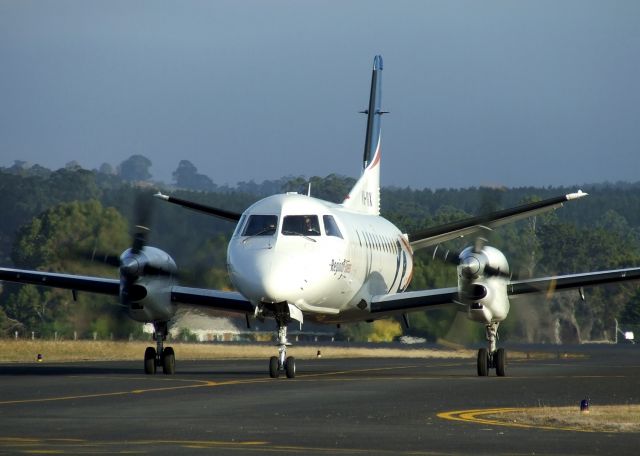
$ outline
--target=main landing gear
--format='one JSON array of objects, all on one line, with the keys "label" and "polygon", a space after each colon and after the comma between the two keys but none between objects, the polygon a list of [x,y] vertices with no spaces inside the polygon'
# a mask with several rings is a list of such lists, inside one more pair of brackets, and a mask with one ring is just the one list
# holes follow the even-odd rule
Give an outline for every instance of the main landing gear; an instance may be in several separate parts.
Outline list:
[{"label": "main landing gear", "polygon": [[486,326],[486,337],[489,342],[489,349],[483,348],[479,349],[477,359],[477,370],[478,376],[489,376],[489,369],[496,369],[496,376],[505,376],[506,358],[506,351],[502,348],[496,349],[496,344],[498,337],[498,330],[499,322],[492,322]]},{"label": "main landing gear", "polygon": [[175,373],[175,356],[173,348],[169,347],[163,348],[163,344],[166,339],[167,333],[167,322],[161,322],[157,323],[154,323],[154,337],[156,340],[156,348],[150,347],[146,347],[144,358],[144,368],[145,374],[155,374],[158,367],[162,367],[164,374],[171,375]]},{"label": "main landing gear", "polygon": [[271,378],[278,378],[283,370],[286,374],[287,378],[294,378],[296,373],[295,358],[291,356],[287,358],[286,353],[287,346],[291,345],[287,339],[287,327],[285,321],[278,319],[278,340],[277,344],[278,348],[279,356],[274,356],[270,358],[269,367],[269,373]]}]

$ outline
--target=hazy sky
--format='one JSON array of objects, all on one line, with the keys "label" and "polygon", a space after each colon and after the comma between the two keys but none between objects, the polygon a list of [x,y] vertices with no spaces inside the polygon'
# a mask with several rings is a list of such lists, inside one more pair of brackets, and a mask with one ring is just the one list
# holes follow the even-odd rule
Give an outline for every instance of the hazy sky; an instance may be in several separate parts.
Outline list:
[{"label": "hazy sky", "polygon": [[441,188],[478,185],[543,186],[640,179],[640,1],[541,0],[531,1],[373,1],[369,0],[301,1],[232,0],[228,1],[50,1],[0,0],[0,165],[7,166],[19,159],[58,169],[73,159],[90,169],[107,162],[115,166],[134,153],[150,157],[154,177],[168,182],[180,159],[187,159],[218,184],[279,178],[285,175],[360,175],[366,118],[357,112],[366,107],[374,54],[383,54],[383,107],[392,113],[383,118],[383,185]]}]

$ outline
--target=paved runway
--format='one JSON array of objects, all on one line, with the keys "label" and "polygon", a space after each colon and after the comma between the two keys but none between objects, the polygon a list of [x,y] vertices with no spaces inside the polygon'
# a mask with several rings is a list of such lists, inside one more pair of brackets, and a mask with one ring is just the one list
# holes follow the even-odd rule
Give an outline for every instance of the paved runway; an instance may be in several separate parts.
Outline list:
[{"label": "paved runway", "polygon": [[613,434],[518,428],[439,419],[438,413],[484,408],[575,405],[577,411],[581,398],[590,397],[594,408],[601,404],[640,403],[640,346],[586,348],[589,358],[511,361],[505,378],[475,376],[475,360],[369,359],[345,360],[299,360],[297,379],[268,379],[268,361],[179,361],[179,345],[176,349],[178,374],[170,377],[160,374],[149,377],[142,374],[142,363],[116,362],[65,364],[0,365],[0,454],[81,454],[85,453],[194,454],[251,454],[274,453],[315,455],[336,454],[425,455],[457,454],[637,454],[640,434]]}]

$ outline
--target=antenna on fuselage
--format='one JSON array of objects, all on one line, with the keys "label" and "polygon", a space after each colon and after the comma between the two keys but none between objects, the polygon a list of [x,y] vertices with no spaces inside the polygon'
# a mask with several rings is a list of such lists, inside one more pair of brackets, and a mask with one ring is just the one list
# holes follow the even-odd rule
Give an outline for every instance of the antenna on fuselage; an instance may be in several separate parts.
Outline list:
[{"label": "antenna on fuselage", "polygon": [[311,182],[309,182],[308,185],[308,189],[307,196],[310,197],[311,195]]}]

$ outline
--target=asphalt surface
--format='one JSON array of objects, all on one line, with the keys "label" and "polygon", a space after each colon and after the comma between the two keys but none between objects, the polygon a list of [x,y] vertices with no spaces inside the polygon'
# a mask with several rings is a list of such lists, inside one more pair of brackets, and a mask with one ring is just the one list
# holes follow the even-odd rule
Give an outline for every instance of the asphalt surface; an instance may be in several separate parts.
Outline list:
[{"label": "asphalt surface", "polygon": [[575,406],[577,413],[581,399],[589,397],[592,409],[600,404],[640,403],[640,346],[583,347],[559,350],[572,353],[579,351],[589,357],[511,361],[505,378],[475,376],[475,360],[391,359],[332,360],[328,359],[298,360],[298,376],[294,379],[270,379],[267,374],[268,360],[192,362],[180,360],[177,346],[177,375],[144,376],[141,363],[115,362],[60,364],[0,365],[0,454],[261,454],[270,453],[316,455],[335,454],[426,455],[451,454],[589,454],[637,454],[640,435],[522,428],[441,418],[437,414],[467,410],[538,406]]}]

